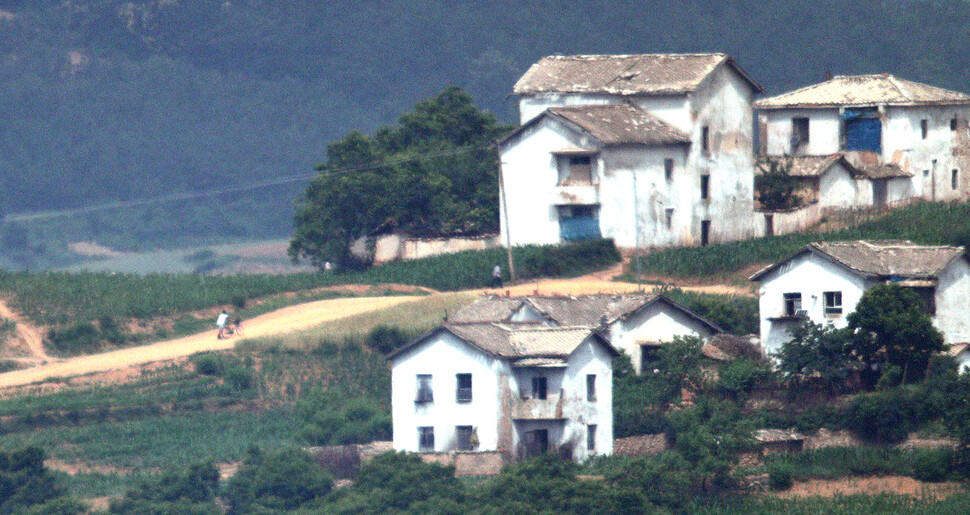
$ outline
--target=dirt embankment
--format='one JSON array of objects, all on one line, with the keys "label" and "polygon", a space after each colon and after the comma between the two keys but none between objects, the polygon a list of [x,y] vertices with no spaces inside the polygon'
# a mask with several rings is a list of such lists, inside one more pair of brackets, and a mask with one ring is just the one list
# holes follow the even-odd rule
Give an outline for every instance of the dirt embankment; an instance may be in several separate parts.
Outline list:
[{"label": "dirt embankment", "polygon": [[17,313],[8,307],[4,300],[0,298],[0,318],[11,320],[15,322],[16,326],[13,336],[9,338],[5,348],[0,350],[0,354],[14,358],[34,362],[47,362],[52,360],[43,346],[43,332],[37,327],[28,322]]}]

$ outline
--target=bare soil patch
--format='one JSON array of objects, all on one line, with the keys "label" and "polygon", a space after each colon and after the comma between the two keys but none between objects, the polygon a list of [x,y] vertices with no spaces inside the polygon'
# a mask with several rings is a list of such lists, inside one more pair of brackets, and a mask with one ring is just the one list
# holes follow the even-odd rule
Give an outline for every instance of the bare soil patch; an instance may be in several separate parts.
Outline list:
[{"label": "bare soil patch", "polygon": [[8,349],[4,349],[8,352],[13,352],[12,356],[25,356],[46,362],[53,359],[47,353],[43,345],[43,331],[29,322],[23,317],[8,307],[4,300],[0,298],[0,317],[15,321],[16,326],[13,345]]},{"label": "bare soil patch", "polygon": [[813,480],[796,482],[789,490],[773,494],[783,498],[793,498],[817,496],[824,497],[831,497],[860,494],[871,495],[882,493],[887,493],[905,495],[926,499],[939,500],[964,491],[964,487],[958,482],[928,483],[904,476],[881,476],[875,477],[845,478],[837,480]]}]

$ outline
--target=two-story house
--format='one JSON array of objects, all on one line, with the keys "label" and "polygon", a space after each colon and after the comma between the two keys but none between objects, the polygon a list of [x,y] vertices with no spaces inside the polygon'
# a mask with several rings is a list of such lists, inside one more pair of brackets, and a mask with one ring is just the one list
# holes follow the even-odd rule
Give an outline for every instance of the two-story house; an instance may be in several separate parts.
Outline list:
[{"label": "two-story house", "polygon": [[967,316],[967,307],[970,303],[970,259],[962,247],[938,246],[921,246],[908,241],[845,241],[811,243],[795,254],[756,273],[750,280],[760,282],[759,293],[760,333],[762,345],[766,353],[776,353],[784,343],[791,340],[791,328],[807,319],[820,324],[830,323],[838,327],[846,327],[848,314],[852,312],[864,292],[874,285],[887,282],[914,289],[923,299],[936,327],[943,335],[946,343],[951,344],[970,341],[970,320]]},{"label": "two-story house", "polygon": [[545,244],[595,237],[613,238],[621,248],[670,245],[699,245],[753,237],[753,97],[762,90],[731,58],[723,54],[646,54],[642,55],[602,55],[548,56],[535,63],[513,87],[519,103],[521,127],[498,143],[501,160],[501,228],[503,241],[512,245]]},{"label": "two-story house", "polygon": [[595,455],[612,454],[612,358],[619,353],[603,338],[588,328],[527,326],[486,323],[446,323],[391,354],[393,441],[395,450],[424,453],[498,451],[509,458],[523,458],[553,451],[580,461]]},{"label": "two-story house", "polygon": [[[760,152],[764,158],[770,160],[788,156],[824,157],[844,156],[866,180],[857,182],[857,192],[850,196],[858,206],[891,204],[916,196],[931,200],[943,200],[964,197],[970,190],[970,133],[967,128],[970,117],[970,95],[898,78],[888,74],[853,76],[837,76],[823,82],[754,102],[758,112]],[[829,202],[844,205],[846,196]]]},{"label": "two-story house", "polygon": [[659,346],[678,336],[695,336],[707,342],[714,336],[723,332],[718,326],[661,294],[646,294],[563,296],[535,296],[517,297],[485,296],[457,311],[450,319],[454,322],[492,322],[506,324],[536,324],[552,327],[565,326],[590,328],[607,337],[614,348],[627,353],[638,373],[649,368],[658,358]]}]

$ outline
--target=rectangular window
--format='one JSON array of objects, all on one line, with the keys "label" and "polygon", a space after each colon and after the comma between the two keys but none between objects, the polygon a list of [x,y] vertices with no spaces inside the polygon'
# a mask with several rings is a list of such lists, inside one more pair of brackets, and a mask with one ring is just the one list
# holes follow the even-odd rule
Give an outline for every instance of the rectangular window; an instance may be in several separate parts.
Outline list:
[{"label": "rectangular window", "polygon": [[473,441],[473,426],[456,426],[457,450],[462,451],[472,451],[477,447]]},{"label": "rectangular window", "polygon": [[429,374],[417,374],[417,382],[416,403],[429,403],[433,401],[432,376]]},{"label": "rectangular window", "polygon": [[665,179],[668,183],[672,181],[673,177],[674,165],[674,160],[669,158],[664,160],[664,169]]},{"label": "rectangular window", "polygon": [[710,240],[710,232],[711,220],[701,220],[701,245],[704,246],[708,245]]},{"label": "rectangular window", "polygon": [[792,118],[792,129],[791,152],[793,154],[802,154],[807,153],[809,141],[809,119],[805,117]]},{"label": "rectangular window", "polygon": [[702,126],[701,140],[702,152],[707,155],[710,151],[710,131],[708,126]]},{"label": "rectangular window", "polygon": [[791,317],[798,316],[804,314],[802,307],[802,297],[801,293],[783,293],[784,303],[784,316]]},{"label": "rectangular window", "polygon": [[537,399],[543,400],[547,398],[547,378],[542,376],[537,376],[532,378],[532,398]]},{"label": "rectangular window", "polygon": [[920,121],[920,125],[921,137],[923,139],[927,139],[928,135],[928,120],[924,119]]},{"label": "rectangular window", "polygon": [[709,200],[709,195],[710,175],[700,175],[701,200]]},{"label": "rectangular window", "polygon": [[558,154],[557,160],[559,171],[559,185],[587,185],[592,184],[593,172],[593,166],[595,156],[591,154]]},{"label": "rectangular window", "polygon": [[464,403],[465,402],[472,402],[472,374],[466,373],[456,374],[457,384],[456,401]]},{"label": "rectangular window", "polygon": [[418,427],[419,445],[419,452],[432,452],[435,450],[434,433],[433,427]]},{"label": "rectangular window", "polygon": [[950,130],[952,131],[956,131],[958,126],[958,122],[956,117],[955,117],[950,120]]},{"label": "rectangular window", "polygon": [[957,169],[953,169],[951,173],[951,189],[956,190],[958,189],[958,171]]},{"label": "rectangular window", "polygon": [[665,225],[667,230],[672,230],[672,222],[673,218],[674,210],[673,208],[666,208],[665,211]]},{"label": "rectangular window", "polygon": [[765,236],[774,236],[773,221],[773,214],[764,214],[765,228]]},{"label": "rectangular window", "polygon": [[660,349],[659,345],[641,345],[640,348],[641,353],[640,356],[640,370],[641,374],[655,371],[657,369],[656,365],[660,360]]},{"label": "rectangular window", "polygon": [[596,374],[588,374],[586,377],[586,396],[588,402],[596,401]]},{"label": "rectangular window", "polygon": [[596,436],[597,424],[588,424],[587,427],[587,451],[595,451],[596,447]]},{"label": "rectangular window", "polygon": [[836,291],[832,292],[823,292],[824,302],[824,311],[826,315],[838,315],[842,314],[842,291]]}]

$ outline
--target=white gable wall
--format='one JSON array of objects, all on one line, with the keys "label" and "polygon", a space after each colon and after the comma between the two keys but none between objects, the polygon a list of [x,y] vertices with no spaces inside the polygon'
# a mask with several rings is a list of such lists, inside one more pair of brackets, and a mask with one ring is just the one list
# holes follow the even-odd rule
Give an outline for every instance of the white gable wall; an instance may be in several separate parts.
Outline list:
[{"label": "white gable wall", "polygon": [[856,204],[858,196],[857,187],[869,187],[871,197],[871,183],[864,181],[858,184],[849,171],[840,163],[836,163],[825,173],[819,179],[819,204],[823,207],[849,208]]},{"label": "white gable wall", "polygon": [[[563,416],[566,420],[561,443],[573,446],[573,460],[582,461],[594,455],[612,455],[613,439],[612,391],[612,356],[603,345],[595,343],[590,339],[586,340],[569,357],[562,384],[563,398]],[[586,378],[588,374],[596,374],[596,398],[593,402],[586,399]],[[597,424],[595,449],[591,451],[587,449],[587,428],[589,424]]]},{"label": "white gable wall", "polygon": [[[843,267],[813,253],[806,252],[784,264],[761,280],[759,291],[760,340],[767,355],[778,352],[783,344],[791,339],[790,328],[798,321],[780,320],[771,320],[782,316],[785,312],[784,293],[801,293],[802,309],[806,310],[808,319],[819,324],[831,323],[837,327],[843,327],[847,325],[846,315],[852,311],[865,290],[871,284]],[[823,293],[828,291],[842,291],[842,313],[838,315],[825,315]]]},{"label": "white gable wall", "polygon": [[694,336],[706,340],[714,334],[710,328],[691,317],[663,302],[656,302],[651,305],[624,319],[613,323],[609,328],[610,339],[614,347],[628,355],[638,373],[641,373],[641,351],[640,342],[671,342],[675,336]]},{"label": "white gable wall", "polygon": [[622,103],[624,98],[614,95],[583,93],[542,93],[519,96],[520,124],[524,124],[543,113],[547,109],[551,107],[570,107],[596,105],[609,105]]},{"label": "white gable wall", "polygon": [[[510,373],[505,362],[490,357],[446,332],[439,332],[428,341],[396,357],[393,362],[392,377],[392,397],[393,441],[395,450],[419,452],[418,426],[434,426],[436,452],[455,450],[456,446],[455,428],[459,425],[475,426],[480,443],[478,451],[498,450],[502,444],[499,432],[500,394],[508,382],[501,379]],[[434,400],[430,403],[416,403],[417,374],[432,374]],[[456,402],[457,380],[455,376],[460,373],[472,373],[472,402]]]},{"label": "white gable wall", "polygon": [[942,332],[946,343],[955,343],[970,342],[970,316],[968,316],[968,307],[970,307],[970,266],[964,258],[954,260],[939,276],[935,296],[936,309],[933,321],[936,328]]},{"label": "white gable wall", "polygon": [[840,151],[840,122],[838,109],[829,109],[789,109],[767,110],[759,112],[759,123],[765,125],[765,141],[760,142],[762,146],[767,149],[767,155],[777,156],[782,155],[791,155],[792,119],[798,117],[809,117],[809,139],[808,148],[801,154],[808,155],[830,155]]}]

